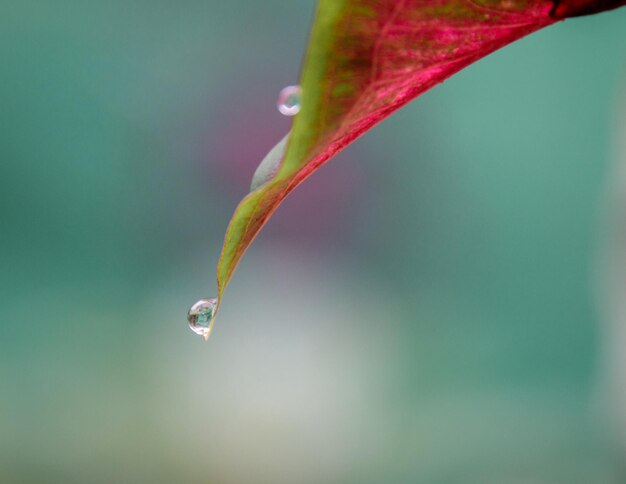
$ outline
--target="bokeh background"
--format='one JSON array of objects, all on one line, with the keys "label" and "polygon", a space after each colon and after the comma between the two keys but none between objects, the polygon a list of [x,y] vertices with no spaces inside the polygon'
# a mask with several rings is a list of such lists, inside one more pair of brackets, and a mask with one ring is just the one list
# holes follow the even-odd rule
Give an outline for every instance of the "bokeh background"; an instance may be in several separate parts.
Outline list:
[{"label": "bokeh background", "polygon": [[185,312],[195,300],[215,293],[214,272],[225,228],[259,161],[290,127],[274,106],[280,88],[296,82],[314,1],[20,1],[0,3],[0,483],[254,483],[617,484],[626,482],[626,335],[621,315],[619,228],[620,165],[626,165],[626,96],[626,9],[558,24],[492,55],[421,97],[360,139],[295,192],[272,219],[237,270],[208,345],[186,328]]}]

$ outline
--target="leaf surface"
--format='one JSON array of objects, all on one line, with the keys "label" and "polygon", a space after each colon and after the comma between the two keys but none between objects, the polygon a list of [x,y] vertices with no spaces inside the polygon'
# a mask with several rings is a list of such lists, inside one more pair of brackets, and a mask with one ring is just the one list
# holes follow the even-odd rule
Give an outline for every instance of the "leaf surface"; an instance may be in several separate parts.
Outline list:
[{"label": "leaf surface", "polygon": [[626,0],[425,0],[319,0],[301,76],[301,111],[295,118],[291,132],[268,154],[255,173],[250,193],[240,202],[227,229],[217,272],[219,301],[242,256],[262,227],[287,195],[325,162],[370,128],[425,91],[488,54],[516,40],[566,17],[590,14],[624,5]]}]

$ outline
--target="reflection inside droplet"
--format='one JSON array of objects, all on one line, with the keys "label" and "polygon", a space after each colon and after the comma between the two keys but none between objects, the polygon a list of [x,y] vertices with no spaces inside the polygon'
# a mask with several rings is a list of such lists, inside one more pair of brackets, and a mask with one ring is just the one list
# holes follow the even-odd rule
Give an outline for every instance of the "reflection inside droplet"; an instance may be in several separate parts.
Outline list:
[{"label": "reflection inside droplet", "polygon": [[205,341],[208,340],[212,327],[216,309],[217,307],[217,298],[209,298],[205,299],[201,299],[191,306],[188,312],[187,318],[190,329],[199,335],[203,337]]},{"label": "reflection inside droplet", "polygon": [[289,116],[293,116],[299,112],[301,107],[300,103],[301,89],[299,85],[293,85],[291,86],[287,86],[280,91],[277,102],[278,111],[284,115]]}]

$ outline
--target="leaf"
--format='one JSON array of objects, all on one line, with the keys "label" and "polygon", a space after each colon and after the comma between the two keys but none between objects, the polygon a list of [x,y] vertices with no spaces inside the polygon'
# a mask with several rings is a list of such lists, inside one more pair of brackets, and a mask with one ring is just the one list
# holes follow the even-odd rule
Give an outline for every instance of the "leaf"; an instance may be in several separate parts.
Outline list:
[{"label": "leaf", "polygon": [[566,17],[594,13],[624,5],[625,0],[319,0],[301,78],[301,111],[295,118],[291,132],[265,158],[254,175],[250,193],[239,204],[227,229],[217,273],[219,301],[242,256],[262,227],[288,194],[325,162],[367,130],[422,93],[460,70],[501,47]]}]

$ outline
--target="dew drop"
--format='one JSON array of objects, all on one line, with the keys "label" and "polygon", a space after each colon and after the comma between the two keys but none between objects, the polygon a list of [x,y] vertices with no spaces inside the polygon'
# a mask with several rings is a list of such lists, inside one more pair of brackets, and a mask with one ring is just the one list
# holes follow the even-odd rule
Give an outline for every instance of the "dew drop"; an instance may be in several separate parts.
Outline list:
[{"label": "dew drop", "polygon": [[187,318],[190,329],[197,334],[203,337],[205,341],[208,340],[212,327],[218,300],[215,298],[208,298],[206,299],[201,299],[192,305],[188,312]]},{"label": "dew drop", "polygon": [[301,93],[301,88],[297,85],[290,85],[292,86],[287,86],[280,91],[277,102],[277,106],[280,113],[286,116],[294,116],[300,111],[301,107],[300,101]]}]

